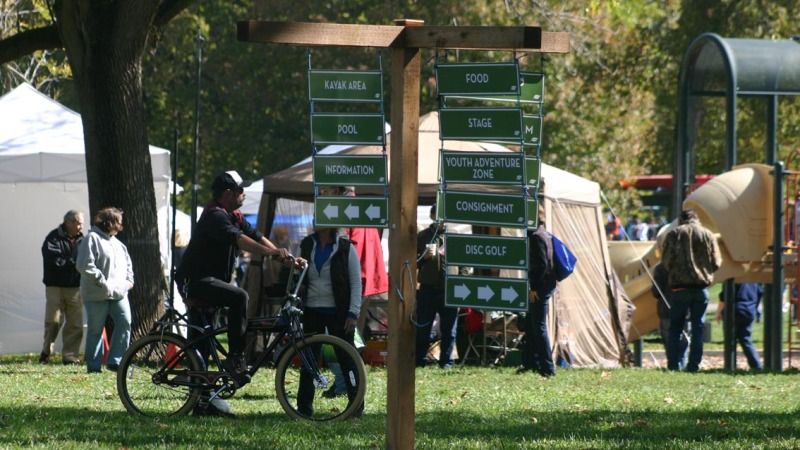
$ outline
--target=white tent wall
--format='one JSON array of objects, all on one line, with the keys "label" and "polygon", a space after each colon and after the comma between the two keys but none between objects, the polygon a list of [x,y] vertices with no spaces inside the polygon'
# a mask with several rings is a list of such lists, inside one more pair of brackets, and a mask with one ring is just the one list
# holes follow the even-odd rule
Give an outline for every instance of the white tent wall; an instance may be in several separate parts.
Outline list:
[{"label": "white tent wall", "polygon": [[[84,212],[87,230],[91,219],[86,175],[82,125],[80,115],[42,94],[29,85],[23,84],[0,98],[0,196],[7,218],[0,223],[0,333],[0,353],[40,352],[42,343],[44,327],[45,288],[42,282],[43,272],[41,246],[48,232],[60,224],[66,211],[76,209]],[[150,153],[157,208],[167,206],[170,184],[170,159],[168,150],[150,146]],[[168,234],[162,231],[159,236],[161,248],[166,248]],[[60,337],[57,343],[60,349]]]}]

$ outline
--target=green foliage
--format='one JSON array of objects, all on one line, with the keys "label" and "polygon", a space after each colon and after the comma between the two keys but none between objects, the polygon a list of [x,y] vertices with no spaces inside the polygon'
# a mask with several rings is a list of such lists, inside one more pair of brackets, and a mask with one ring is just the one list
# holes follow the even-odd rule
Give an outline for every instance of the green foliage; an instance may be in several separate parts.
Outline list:
[{"label": "green foliage", "polygon": [[[800,392],[796,387],[800,377],[797,371],[782,374],[728,375],[716,372],[689,374],[637,369],[603,370],[577,369],[561,370],[550,380],[532,374],[516,375],[512,368],[461,368],[445,371],[433,367],[416,370],[415,447],[422,449],[458,448],[473,449],[536,448],[549,449],[596,448],[669,448],[684,449],[743,448],[797,448],[800,444],[800,430],[796,427]],[[386,370],[371,368],[364,418],[337,424],[312,424],[290,420],[275,401],[270,369],[258,373],[254,381],[230,400],[237,419],[180,417],[159,422],[128,415],[117,398],[113,373],[87,375],[83,367],[35,364],[36,355],[0,357],[0,380],[4,388],[0,401],[0,448],[57,448],[61,449],[254,448],[341,449],[386,447]]]}]

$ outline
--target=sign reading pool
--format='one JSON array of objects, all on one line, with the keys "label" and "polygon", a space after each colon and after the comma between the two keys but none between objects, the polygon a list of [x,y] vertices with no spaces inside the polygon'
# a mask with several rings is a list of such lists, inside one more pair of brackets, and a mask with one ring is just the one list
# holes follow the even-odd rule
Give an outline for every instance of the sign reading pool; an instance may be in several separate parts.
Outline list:
[{"label": "sign reading pool", "polygon": [[312,143],[317,144],[345,144],[384,145],[384,115],[378,114],[314,113],[311,118]]},{"label": "sign reading pool", "polygon": [[386,170],[386,159],[383,155],[365,156],[338,156],[316,155],[313,159],[313,174],[314,182],[318,184],[343,185],[381,185],[387,182]]}]

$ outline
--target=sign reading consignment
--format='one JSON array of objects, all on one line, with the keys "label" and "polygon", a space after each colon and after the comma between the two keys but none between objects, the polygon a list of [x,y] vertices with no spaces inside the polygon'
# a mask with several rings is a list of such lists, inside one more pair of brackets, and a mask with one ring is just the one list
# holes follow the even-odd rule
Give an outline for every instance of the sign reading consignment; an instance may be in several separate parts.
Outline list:
[{"label": "sign reading consignment", "polygon": [[475,192],[446,191],[441,193],[444,200],[443,216],[448,222],[474,224],[480,224],[521,228],[525,228],[529,225],[526,219],[526,200],[524,196],[517,194],[499,194]]}]

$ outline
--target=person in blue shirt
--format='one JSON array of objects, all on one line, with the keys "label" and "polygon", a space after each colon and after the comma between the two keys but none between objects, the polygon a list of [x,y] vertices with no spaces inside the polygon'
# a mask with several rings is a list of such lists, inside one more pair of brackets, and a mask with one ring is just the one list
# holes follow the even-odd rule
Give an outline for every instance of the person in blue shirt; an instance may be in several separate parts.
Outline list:
[{"label": "person in blue shirt", "polygon": [[[752,341],[752,325],[756,318],[758,306],[763,294],[763,289],[761,285],[756,283],[736,283],[734,296],[735,302],[735,336],[737,341],[741,346],[746,357],[751,370],[762,370],[762,365],[759,354]],[[718,306],[716,316],[717,321],[722,320],[725,305],[722,293],[720,293]]]}]

